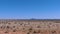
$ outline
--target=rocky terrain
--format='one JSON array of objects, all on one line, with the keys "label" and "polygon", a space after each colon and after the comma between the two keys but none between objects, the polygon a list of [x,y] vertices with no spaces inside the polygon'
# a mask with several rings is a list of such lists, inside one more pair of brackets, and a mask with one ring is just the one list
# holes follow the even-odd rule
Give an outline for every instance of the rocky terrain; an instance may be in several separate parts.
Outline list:
[{"label": "rocky terrain", "polygon": [[23,20],[19,19],[4,19],[6,20],[2,19],[0,21],[0,34],[60,34],[60,20],[34,20],[22,19]]}]

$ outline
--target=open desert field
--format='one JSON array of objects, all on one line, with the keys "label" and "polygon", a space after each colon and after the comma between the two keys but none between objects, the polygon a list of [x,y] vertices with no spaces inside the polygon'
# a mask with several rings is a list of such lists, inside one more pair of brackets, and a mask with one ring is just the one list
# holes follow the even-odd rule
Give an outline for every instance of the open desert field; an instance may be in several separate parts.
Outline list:
[{"label": "open desert field", "polygon": [[0,22],[0,34],[60,34],[60,20],[53,20],[55,19],[49,20],[50,19],[46,20],[41,20],[37,19],[39,20],[34,20],[24,19],[20,20],[22,19],[1,19]]}]

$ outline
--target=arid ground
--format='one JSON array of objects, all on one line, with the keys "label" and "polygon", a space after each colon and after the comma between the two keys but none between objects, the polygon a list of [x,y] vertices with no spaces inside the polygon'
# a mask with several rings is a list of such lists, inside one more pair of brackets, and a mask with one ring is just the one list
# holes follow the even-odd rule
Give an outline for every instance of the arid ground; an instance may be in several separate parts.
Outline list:
[{"label": "arid ground", "polygon": [[25,20],[26,19],[22,20],[16,19],[17,20],[11,19],[4,19],[6,20],[2,19],[0,21],[0,34],[60,34],[60,20],[52,20],[54,19],[50,20],[27,20],[29,19]]}]

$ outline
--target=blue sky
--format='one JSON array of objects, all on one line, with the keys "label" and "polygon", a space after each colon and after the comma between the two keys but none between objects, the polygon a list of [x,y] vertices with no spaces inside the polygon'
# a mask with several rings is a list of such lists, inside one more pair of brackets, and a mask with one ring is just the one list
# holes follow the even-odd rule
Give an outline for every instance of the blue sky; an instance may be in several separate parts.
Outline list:
[{"label": "blue sky", "polygon": [[0,0],[0,19],[28,19],[32,18],[41,19],[60,19],[60,0]]}]

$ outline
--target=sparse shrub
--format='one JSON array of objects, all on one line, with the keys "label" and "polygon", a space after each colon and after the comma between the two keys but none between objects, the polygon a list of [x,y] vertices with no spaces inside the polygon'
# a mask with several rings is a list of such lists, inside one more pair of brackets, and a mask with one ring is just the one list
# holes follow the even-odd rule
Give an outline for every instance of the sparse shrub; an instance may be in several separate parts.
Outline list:
[{"label": "sparse shrub", "polygon": [[21,23],[20,25],[22,25]]},{"label": "sparse shrub", "polygon": [[13,30],[13,32],[16,32],[16,30]]},{"label": "sparse shrub", "polygon": [[31,34],[29,32],[26,34]]},{"label": "sparse shrub", "polygon": [[56,31],[52,31],[52,33],[56,33]]},{"label": "sparse shrub", "polygon": [[29,30],[32,30],[32,28],[29,28]]},{"label": "sparse shrub", "polygon": [[39,26],[37,26],[37,28],[42,28]]},{"label": "sparse shrub", "polygon": [[11,27],[7,26],[8,29]]},{"label": "sparse shrub", "polygon": [[3,29],[5,29],[5,26],[1,26],[0,28]]},{"label": "sparse shrub", "polygon": [[15,28],[15,26],[12,27]]},{"label": "sparse shrub", "polygon": [[35,30],[33,33],[37,33]]},{"label": "sparse shrub", "polygon": [[32,28],[29,28],[29,32],[32,32]]},{"label": "sparse shrub", "polygon": [[7,31],[4,33],[9,33]]},{"label": "sparse shrub", "polygon": [[25,29],[24,27],[23,30]]},{"label": "sparse shrub", "polygon": [[1,30],[3,28],[1,25]]}]

